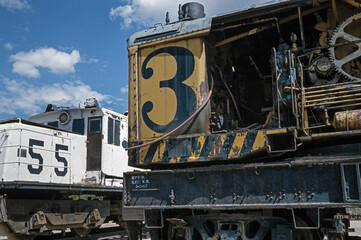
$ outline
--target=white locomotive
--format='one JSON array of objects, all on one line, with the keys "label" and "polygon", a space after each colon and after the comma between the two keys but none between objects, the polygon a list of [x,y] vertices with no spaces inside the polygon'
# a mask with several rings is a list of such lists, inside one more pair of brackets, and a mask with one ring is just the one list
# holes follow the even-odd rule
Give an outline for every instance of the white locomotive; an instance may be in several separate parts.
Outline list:
[{"label": "white locomotive", "polygon": [[79,235],[86,235],[92,229],[111,219],[116,220],[120,219],[121,214],[122,180],[123,172],[130,170],[127,164],[127,155],[124,149],[127,145],[127,116],[100,107],[96,99],[87,99],[82,107],[72,109],[49,104],[45,112],[31,117],[28,121],[17,118],[0,121],[0,239],[32,238],[38,235],[50,235],[54,229],[64,231],[69,228]]}]

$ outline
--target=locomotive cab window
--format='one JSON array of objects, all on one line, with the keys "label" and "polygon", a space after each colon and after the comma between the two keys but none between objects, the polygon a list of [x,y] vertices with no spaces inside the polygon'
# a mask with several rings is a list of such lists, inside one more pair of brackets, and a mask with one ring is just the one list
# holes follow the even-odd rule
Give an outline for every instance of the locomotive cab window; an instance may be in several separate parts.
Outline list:
[{"label": "locomotive cab window", "polygon": [[95,118],[97,119],[89,119],[89,131],[90,133],[94,133],[101,132],[101,119],[99,118]]},{"label": "locomotive cab window", "polygon": [[108,144],[120,145],[120,122],[119,120],[111,119],[113,118],[108,118]]},{"label": "locomotive cab window", "polygon": [[58,128],[58,121],[53,121],[55,122],[48,122],[47,125],[53,127]]},{"label": "locomotive cab window", "polygon": [[84,135],[84,126],[85,128],[84,118],[80,119],[74,119],[73,122],[72,128],[72,132],[78,133]]}]

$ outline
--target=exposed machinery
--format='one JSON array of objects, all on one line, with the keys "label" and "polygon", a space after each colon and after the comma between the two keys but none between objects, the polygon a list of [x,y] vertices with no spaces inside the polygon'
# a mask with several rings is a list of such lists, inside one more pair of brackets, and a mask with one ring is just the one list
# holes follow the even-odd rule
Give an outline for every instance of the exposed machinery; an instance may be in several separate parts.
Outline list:
[{"label": "exposed machinery", "polygon": [[171,22],[167,14],[165,25],[158,25],[135,34],[128,39],[129,67],[129,165],[146,169],[150,171],[124,173],[123,214],[131,239],[136,239],[138,226],[144,221],[153,239],[298,239],[351,239],[350,221],[361,217],[361,172],[361,12],[359,0],[277,1],[214,17],[205,17],[203,5],[190,3],[179,7],[179,21]]},{"label": "exposed machinery", "polygon": [[91,229],[99,227],[102,223],[112,220],[119,222],[121,213],[122,183],[123,172],[132,169],[127,166],[127,157],[124,149],[127,145],[127,117],[113,111],[100,107],[96,99],[89,99],[77,108],[71,109],[50,104],[44,113],[30,117],[30,121],[15,118],[0,122],[0,176],[1,180],[0,195],[0,239],[32,239],[36,236],[51,236],[54,230],[64,231],[68,228],[80,236],[87,235]]}]

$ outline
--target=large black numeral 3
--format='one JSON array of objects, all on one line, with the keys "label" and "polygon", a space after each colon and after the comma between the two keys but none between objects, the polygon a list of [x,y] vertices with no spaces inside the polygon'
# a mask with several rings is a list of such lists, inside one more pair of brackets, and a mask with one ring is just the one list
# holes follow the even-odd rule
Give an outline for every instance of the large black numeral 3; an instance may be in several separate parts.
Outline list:
[{"label": "large black numeral 3", "polygon": [[195,66],[194,54],[186,48],[173,46],[174,47],[165,47],[154,51],[148,55],[142,65],[141,72],[144,79],[150,79],[153,75],[153,69],[147,66],[148,62],[155,56],[162,53],[166,53],[169,54],[175,58],[177,67],[177,71],[174,77],[170,79],[160,81],[160,88],[170,88],[175,92],[177,105],[176,113],[172,121],[165,125],[158,125],[149,118],[148,114],[153,108],[153,103],[150,101],[145,102],[142,108],[142,116],[146,125],[155,132],[164,133],[169,131],[175,128],[183,122],[195,111],[197,104],[196,94],[194,92],[192,88],[183,83],[186,80],[193,74]]}]

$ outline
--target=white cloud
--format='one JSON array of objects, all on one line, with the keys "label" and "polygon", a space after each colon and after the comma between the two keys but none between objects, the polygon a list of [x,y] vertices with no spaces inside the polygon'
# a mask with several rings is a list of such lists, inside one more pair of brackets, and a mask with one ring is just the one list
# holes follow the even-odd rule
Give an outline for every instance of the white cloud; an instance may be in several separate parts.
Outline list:
[{"label": "white cloud", "polygon": [[124,87],[121,87],[120,91],[122,92],[120,93],[128,93],[128,85]]},{"label": "white cloud", "polygon": [[9,10],[22,10],[29,9],[30,7],[30,6],[27,1],[28,0],[0,0],[0,6],[1,6]]},{"label": "white cloud", "polygon": [[10,56],[9,61],[14,62],[12,72],[16,73],[27,77],[36,78],[40,77],[39,67],[46,68],[51,72],[57,74],[64,74],[76,72],[74,66],[81,60],[79,51],[73,50],[70,54],[66,52],[62,52],[51,48],[41,48],[34,51],[32,50],[28,52],[20,52],[16,54]]},{"label": "white cloud", "polygon": [[0,113],[18,116],[19,115],[33,115],[44,111],[47,104],[51,103],[60,106],[78,107],[79,102],[91,97],[95,97],[99,101],[109,101],[113,98],[109,95],[105,95],[91,89],[91,87],[80,81],[73,82],[57,83],[51,85],[35,86],[25,81],[12,80],[4,77],[0,78]]},{"label": "white cloud", "polygon": [[[111,9],[109,13],[110,18],[113,20],[119,17],[121,20],[121,27],[129,27],[132,25],[144,27],[145,26],[152,26],[156,23],[165,23],[165,13],[169,11],[171,23],[178,20],[178,4],[183,4],[190,1],[188,0],[178,0],[177,2],[165,0],[129,0],[128,4],[119,6]],[[265,0],[246,0],[242,1],[228,0],[217,1],[211,0],[198,0],[196,1],[204,5],[206,16],[212,16],[216,15],[242,9],[248,6],[265,2]]]},{"label": "white cloud", "polygon": [[97,64],[99,61],[99,59],[91,57],[89,58],[84,58],[82,57],[81,63],[93,64]]},{"label": "white cloud", "polygon": [[113,20],[118,17],[124,18],[123,19],[123,23],[121,23],[121,27],[128,27],[132,24],[134,16],[134,11],[133,6],[129,5],[124,5],[126,6],[119,6],[116,8],[111,8],[109,15],[112,20]]},{"label": "white cloud", "polygon": [[8,50],[12,50],[14,48],[13,44],[9,43],[11,42],[6,42],[8,43],[4,44],[4,48]]}]

